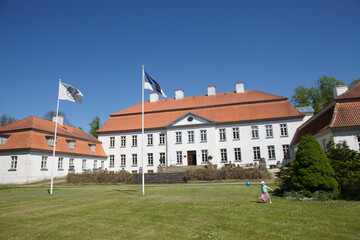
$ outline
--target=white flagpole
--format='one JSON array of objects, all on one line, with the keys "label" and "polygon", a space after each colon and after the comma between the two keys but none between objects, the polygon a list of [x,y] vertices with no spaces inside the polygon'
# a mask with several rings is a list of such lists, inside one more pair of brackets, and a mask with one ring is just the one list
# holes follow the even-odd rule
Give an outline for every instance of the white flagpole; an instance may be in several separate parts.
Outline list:
[{"label": "white flagpole", "polygon": [[54,141],[53,153],[51,171],[51,182],[50,195],[54,194],[53,193],[53,176],[54,166],[56,162],[55,161],[56,144],[57,132],[58,119],[59,103],[59,95],[60,91],[61,79],[59,79],[58,96],[57,103],[56,120],[55,128]]},{"label": "white flagpole", "polygon": [[144,174],[145,170],[144,165],[144,156],[145,158],[144,149],[144,86],[145,78],[144,80],[145,75],[144,70],[144,66],[142,66],[142,135],[141,139],[142,143],[141,142],[142,148],[142,191],[143,197],[145,194],[145,179]]}]

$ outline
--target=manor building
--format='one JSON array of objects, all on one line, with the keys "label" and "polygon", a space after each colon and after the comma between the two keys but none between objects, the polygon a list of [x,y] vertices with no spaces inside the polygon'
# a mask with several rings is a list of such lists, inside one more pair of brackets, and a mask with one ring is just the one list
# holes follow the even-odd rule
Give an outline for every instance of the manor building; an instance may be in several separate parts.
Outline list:
[{"label": "manor building", "polygon": [[[175,90],[175,98],[159,100],[158,93],[150,93],[150,100],[144,103],[144,120],[145,132],[143,141],[142,139],[142,102],[133,106],[110,115],[110,117],[98,132],[99,138],[108,156],[106,168],[111,171],[125,170],[134,173],[139,172],[142,166],[142,158],[144,158],[144,172],[156,172],[159,165],[172,166],[205,165],[211,155],[211,162],[219,167],[229,163],[245,167],[257,166],[260,159],[265,158],[268,167],[283,163],[294,157],[290,144],[298,127],[314,114],[305,107],[300,111],[290,104],[287,98],[255,90],[244,90],[244,83],[235,83],[235,92],[216,93],[216,86],[208,86],[206,95],[185,97],[183,89]],[[144,145],[144,156],[142,156],[142,140]]]},{"label": "manor building", "polygon": [[69,172],[76,173],[99,170],[104,169],[107,156],[100,141],[92,136],[77,128],[69,126],[63,124],[63,118],[59,117],[57,133],[55,160],[53,157],[55,122],[31,116],[10,124],[0,127],[0,184],[19,184],[45,180],[50,179],[52,170],[54,178],[65,177]]}]

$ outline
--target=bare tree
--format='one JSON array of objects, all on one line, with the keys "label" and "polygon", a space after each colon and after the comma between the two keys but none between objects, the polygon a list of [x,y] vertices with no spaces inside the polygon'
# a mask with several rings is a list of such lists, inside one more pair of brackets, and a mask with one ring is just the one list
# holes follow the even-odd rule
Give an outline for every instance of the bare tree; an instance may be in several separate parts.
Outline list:
[{"label": "bare tree", "polygon": [[4,114],[0,116],[0,126],[4,126],[17,121],[15,118],[10,116],[6,114]]},{"label": "bare tree", "polygon": [[[48,111],[44,116],[43,118],[47,120],[48,120],[52,121],[54,116],[56,116],[56,112],[54,111]],[[59,116],[63,116],[64,120],[64,124],[69,126],[73,126],[67,118],[63,112],[59,111],[58,114]]]}]

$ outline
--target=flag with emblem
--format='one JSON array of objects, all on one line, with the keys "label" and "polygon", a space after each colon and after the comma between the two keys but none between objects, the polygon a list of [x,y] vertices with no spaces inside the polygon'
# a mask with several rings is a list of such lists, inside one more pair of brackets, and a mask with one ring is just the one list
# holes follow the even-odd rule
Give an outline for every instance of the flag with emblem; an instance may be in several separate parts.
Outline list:
[{"label": "flag with emblem", "polygon": [[164,97],[166,98],[167,97],[163,91],[158,83],[153,79],[145,72],[144,73],[144,88],[147,89],[151,90],[160,94]]},{"label": "flag with emblem", "polygon": [[59,99],[64,100],[66,100],[79,103],[81,104],[82,102],[82,94],[79,90],[72,86],[68,84],[64,83],[61,82],[59,88]]}]

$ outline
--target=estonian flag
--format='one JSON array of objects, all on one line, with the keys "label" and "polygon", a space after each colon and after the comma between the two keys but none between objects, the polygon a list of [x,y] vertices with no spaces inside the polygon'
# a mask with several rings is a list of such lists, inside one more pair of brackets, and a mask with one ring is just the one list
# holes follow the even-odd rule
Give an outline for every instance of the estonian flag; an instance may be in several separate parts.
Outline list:
[{"label": "estonian flag", "polygon": [[164,93],[159,84],[153,79],[145,72],[144,87],[146,89],[147,89],[151,90],[160,94],[164,97],[166,98],[167,97]]}]

